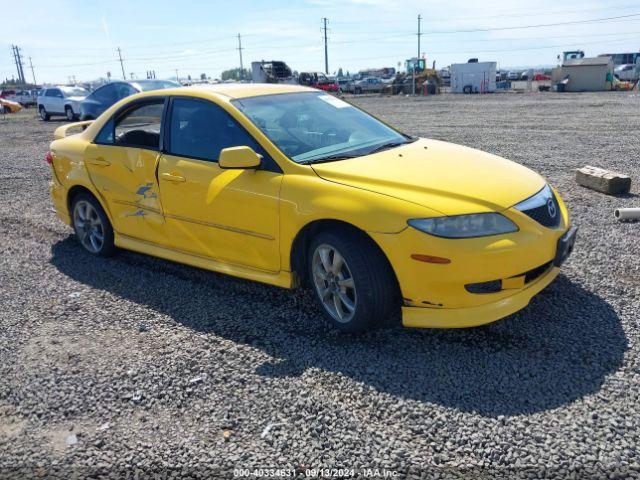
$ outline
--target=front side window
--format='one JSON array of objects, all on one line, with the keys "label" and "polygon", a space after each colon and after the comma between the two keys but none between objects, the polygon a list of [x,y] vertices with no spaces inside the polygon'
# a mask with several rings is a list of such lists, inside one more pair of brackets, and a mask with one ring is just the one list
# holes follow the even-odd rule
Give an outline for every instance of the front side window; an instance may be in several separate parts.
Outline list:
[{"label": "front side window", "polygon": [[238,146],[249,146],[266,159],[266,154],[254,138],[223,109],[209,101],[187,98],[175,98],[172,103],[169,131],[169,152],[173,155],[218,162],[221,149]]},{"label": "front side window", "polygon": [[[112,138],[114,145],[134,147],[158,150],[160,145],[160,135],[164,102],[163,100],[152,102],[134,106],[120,115],[112,125],[114,129]],[[104,138],[109,138],[109,132],[105,132]],[[109,129],[109,123],[104,127]]]},{"label": "front side window", "polygon": [[308,163],[333,160],[365,155],[383,148],[391,148],[412,140],[359,109],[337,98],[322,92],[305,92],[251,97],[232,101],[280,150],[296,163]]}]

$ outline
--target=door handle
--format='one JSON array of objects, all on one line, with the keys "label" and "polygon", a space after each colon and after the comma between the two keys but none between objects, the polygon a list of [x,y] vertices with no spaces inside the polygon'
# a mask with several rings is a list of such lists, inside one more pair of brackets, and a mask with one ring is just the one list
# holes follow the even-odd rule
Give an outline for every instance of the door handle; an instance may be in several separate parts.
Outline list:
[{"label": "door handle", "polygon": [[177,174],[167,173],[162,173],[160,177],[164,180],[175,182],[184,182],[186,181],[185,177],[182,176]]},{"label": "door handle", "polygon": [[93,165],[102,166],[108,166],[112,164],[107,160],[101,157],[97,157],[99,158],[91,158],[87,160],[87,162]]}]

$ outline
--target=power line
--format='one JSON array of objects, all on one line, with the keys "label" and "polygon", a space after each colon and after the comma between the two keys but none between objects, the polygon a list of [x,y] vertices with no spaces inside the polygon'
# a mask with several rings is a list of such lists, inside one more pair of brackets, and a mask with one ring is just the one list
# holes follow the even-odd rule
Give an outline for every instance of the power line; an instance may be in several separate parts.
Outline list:
[{"label": "power line", "polygon": [[447,30],[433,31],[429,34],[469,33],[512,30],[560,26],[582,24],[603,22],[605,21],[623,19],[640,16],[640,13],[636,13],[632,14],[592,19],[561,22],[554,23],[527,25],[503,27],[466,29],[454,30]]}]

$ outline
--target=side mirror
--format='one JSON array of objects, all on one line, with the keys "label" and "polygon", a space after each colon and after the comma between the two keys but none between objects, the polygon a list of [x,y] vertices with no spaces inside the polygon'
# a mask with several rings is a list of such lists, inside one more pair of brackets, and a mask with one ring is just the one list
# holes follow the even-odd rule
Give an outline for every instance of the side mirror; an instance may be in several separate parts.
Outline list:
[{"label": "side mirror", "polygon": [[220,168],[225,169],[257,169],[261,164],[262,156],[257,153],[251,148],[247,146],[239,146],[222,149],[220,153],[218,163]]}]

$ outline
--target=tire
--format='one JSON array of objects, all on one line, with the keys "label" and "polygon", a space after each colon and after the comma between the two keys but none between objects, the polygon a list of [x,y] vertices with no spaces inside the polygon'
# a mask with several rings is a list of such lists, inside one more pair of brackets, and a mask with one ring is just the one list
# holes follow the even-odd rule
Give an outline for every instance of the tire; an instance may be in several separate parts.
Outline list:
[{"label": "tire", "polygon": [[101,257],[107,257],[112,255],[115,251],[113,229],[107,216],[100,204],[91,194],[81,193],[74,197],[71,206],[71,212],[72,224],[78,238],[80,244],[85,250],[93,255]]},{"label": "tire", "polygon": [[362,89],[360,87],[356,87],[358,88],[355,88],[355,94],[362,94]]},{"label": "tire", "polygon": [[74,121],[76,117],[76,116],[73,111],[72,107],[68,106],[66,106],[65,109],[65,115],[68,121]]},{"label": "tire", "polygon": [[50,116],[46,111],[45,107],[41,105],[39,108],[39,112],[40,118],[44,121],[48,121],[50,120]]},{"label": "tire", "polygon": [[6,105],[2,105],[1,111],[3,114],[7,114],[11,113],[11,110]]},{"label": "tire", "polygon": [[319,233],[311,240],[307,261],[310,285],[321,308],[337,329],[348,333],[363,332],[385,323],[399,304],[399,290],[395,276],[387,260],[370,238],[359,232],[347,229],[337,229]]}]

